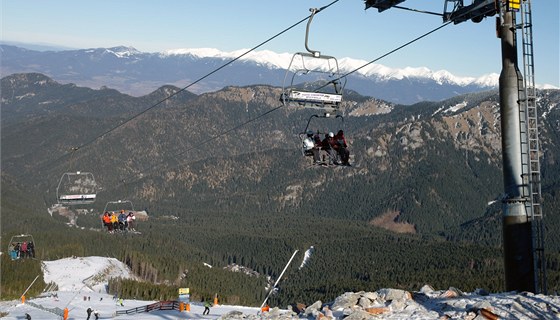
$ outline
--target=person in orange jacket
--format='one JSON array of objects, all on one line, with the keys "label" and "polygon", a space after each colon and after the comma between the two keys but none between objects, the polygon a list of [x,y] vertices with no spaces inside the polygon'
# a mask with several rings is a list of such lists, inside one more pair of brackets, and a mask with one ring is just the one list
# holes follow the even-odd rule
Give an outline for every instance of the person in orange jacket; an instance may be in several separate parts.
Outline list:
[{"label": "person in orange jacket", "polygon": [[112,230],[112,226],[111,219],[108,212],[106,211],[105,211],[102,218],[103,223],[107,228],[110,233]]}]

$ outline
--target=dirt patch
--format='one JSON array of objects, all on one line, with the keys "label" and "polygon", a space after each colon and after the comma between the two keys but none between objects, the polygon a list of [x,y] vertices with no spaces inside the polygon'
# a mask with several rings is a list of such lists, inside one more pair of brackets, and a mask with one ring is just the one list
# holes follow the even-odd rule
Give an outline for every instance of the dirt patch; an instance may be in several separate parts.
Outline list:
[{"label": "dirt patch", "polygon": [[380,216],[373,219],[368,224],[378,227],[397,233],[408,233],[415,234],[416,230],[414,225],[404,222],[397,222],[400,215],[400,211],[389,210]]}]

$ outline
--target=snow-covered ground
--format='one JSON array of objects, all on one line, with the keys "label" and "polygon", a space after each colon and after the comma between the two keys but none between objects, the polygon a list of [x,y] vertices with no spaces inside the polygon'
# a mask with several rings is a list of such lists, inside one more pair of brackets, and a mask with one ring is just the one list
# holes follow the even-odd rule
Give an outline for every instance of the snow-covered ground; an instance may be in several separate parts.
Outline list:
[{"label": "snow-covered ground", "polygon": [[[115,277],[134,278],[128,267],[116,259],[101,257],[78,257],[43,262],[44,279],[46,283],[53,282],[58,285],[58,291],[52,292],[39,298],[27,299],[25,305],[18,301],[0,301],[0,313],[5,312],[10,313],[5,317],[1,317],[2,320],[25,319],[26,312],[34,320],[48,320],[61,319],[62,317],[43,309],[54,310],[68,308],[69,312],[69,319],[87,319],[87,308],[98,310],[100,315],[99,319],[106,319],[113,318],[114,313],[118,310],[126,310],[151,304],[158,301],[123,300],[123,306],[118,305],[117,301],[113,300],[113,296],[106,293],[106,286],[108,279]],[[167,320],[174,319],[215,319],[232,311],[236,310],[248,315],[257,313],[259,308],[251,308],[239,306],[224,306],[220,305],[210,308],[210,315],[202,315],[204,308],[201,303],[193,302],[190,307],[190,312],[166,311],[157,311],[146,313],[119,316],[114,318],[123,320],[136,319],[163,319]],[[90,320],[95,320],[93,313]],[[56,292],[57,298],[52,296]]]},{"label": "snow-covered ground", "polygon": [[[160,319],[164,320],[179,319],[295,319],[300,318],[315,319],[319,317],[319,312],[325,313],[321,302],[305,302],[311,305],[299,316],[285,308],[272,308],[269,313],[260,314],[258,309],[250,307],[218,305],[211,308],[209,315],[202,315],[204,308],[200,303],[195,302],[191,304],[190,312],[168,311],[159,311],[114,317],[115,312],[148,305],[157,301],[124,300],[122,307],[104,289],[109,278],[119,276],[127,278],[134,277],[125,265],[113,258],[93,257],[69,258],[53,261],[45,261],[43,267],[45,282],[55,282],[58,286],[58,291],[28,300],[23,304],[19,301],[0,301],[0,312],[9,314],[1,319],[25,319],[26,312],[33,320],[42,319],[49,320],[62,318],[49,310],[61,310],[68,307],[70,319],[86,319],[88,306],[99,311],[101,319]],[[434,290],[426,285],[418,292],[411,292],[395,289],[380,289],[375,292],[354,292],[342,293],[331,305],[333,318],[350,320],[361,319],[477,319],[560,319],[560,297],[555,295],[536,295],[529,293],[507,293],[489,294],[481,290],[471,293],[464,293],[457,289]]]}]

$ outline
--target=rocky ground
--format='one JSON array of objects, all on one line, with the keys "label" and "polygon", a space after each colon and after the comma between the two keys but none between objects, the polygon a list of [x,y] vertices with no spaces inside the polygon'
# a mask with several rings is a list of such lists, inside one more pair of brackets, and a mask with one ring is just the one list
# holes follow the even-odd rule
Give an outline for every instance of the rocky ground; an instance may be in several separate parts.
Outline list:
[{"label": "rocky ground", "polygon": [[427,285],[418,292],[412,292],[396,289],[381,289],[375,292],[349,292],[340,296],[331,304],[325,304],[319,301],[298,311],[297,305],[291,312],[274,308],[267,313],[261,313],[257,315],[247,315],[237,311],[231,311],[218,319],[321,319],[325,320],[330,319],[360,320],[371,319],[463,319],[467,320],[500,319],[560,319],[560,296],[536,295],[528,292],[516,293],[503,293],[491,294],[483,290],[479,289],[472,293],[465,293],[455,288],[437,291]]}]

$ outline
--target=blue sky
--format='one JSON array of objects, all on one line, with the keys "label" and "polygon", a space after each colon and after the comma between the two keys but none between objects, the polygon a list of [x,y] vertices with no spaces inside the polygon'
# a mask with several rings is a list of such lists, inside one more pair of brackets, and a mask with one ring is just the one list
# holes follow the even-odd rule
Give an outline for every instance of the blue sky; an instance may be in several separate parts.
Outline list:
[{"label": "blue sky", "polygon": [[[284,0],[280,1],[252,0],[197,0],[173,0],[151,1],[132,0],[60,1],[0,0],[2,15],[2,40],[46,44],[75,48],[111,47],[120,45],[131,46],[146,53],[182,48],[214,48],[224,51],[251,48],[309,15],[309,8],[327,5],[333,0]],[[437,16],[393,9],[379,13],[374,9],[364,10],[363,0],[340,0],[314,18],[311,29],[309,44],[311,48],[339,58],[348,57],[370,61],[442,24],[442,19]],[[445,69],[457,76],[479,77],[484,74],[501,72],[500,42],[495,35],[495,18],[488,18],[477,24],[468,21],[457,25],[450,25],[423,39],[377,62],[393,68],[414,67],[427,67],[433,70]],[[560,36],[560,0],[532,0],[536,83],[560,86],[559,66]],[[278,53],[304,51],[305,22],[257,50],[273,50]],[[442,13],[444,0],[407,0],[402,6]]]}]

